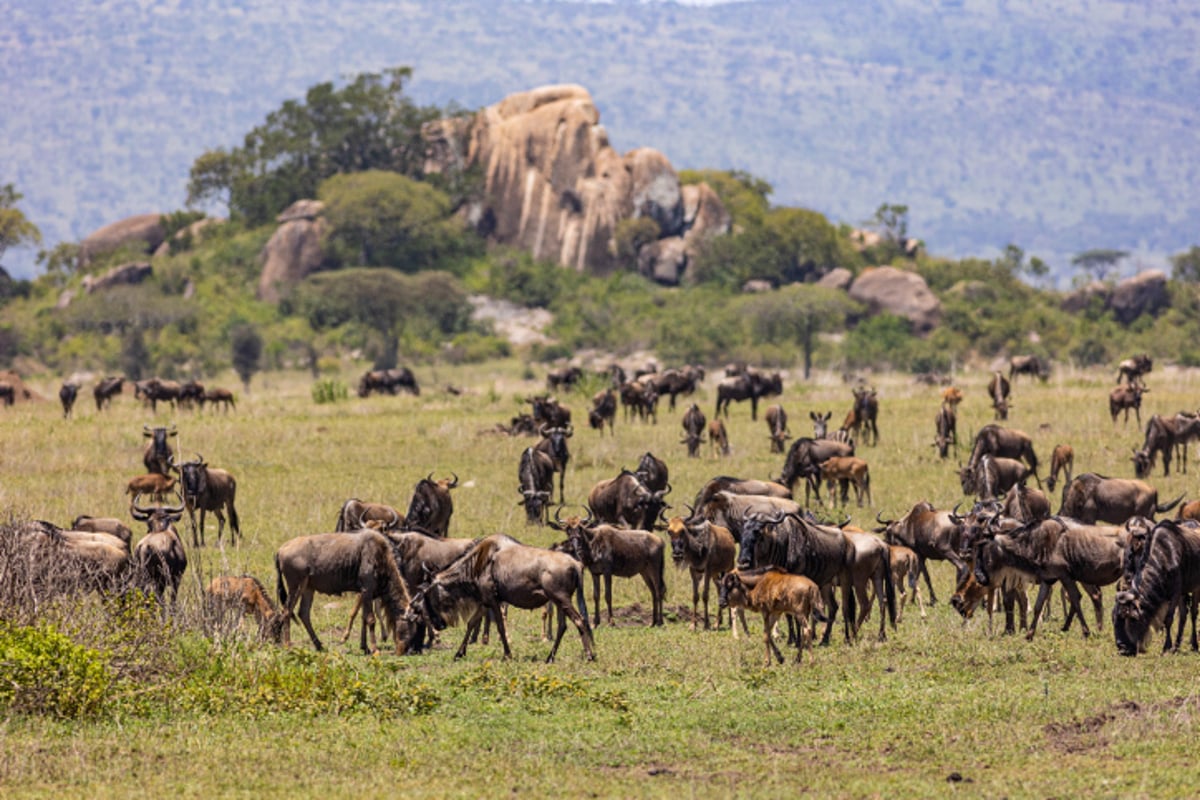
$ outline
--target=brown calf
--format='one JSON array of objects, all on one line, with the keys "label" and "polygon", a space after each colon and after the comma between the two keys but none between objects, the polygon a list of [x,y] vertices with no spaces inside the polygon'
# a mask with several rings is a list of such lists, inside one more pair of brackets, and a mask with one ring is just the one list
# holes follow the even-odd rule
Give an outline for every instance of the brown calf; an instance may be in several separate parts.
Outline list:
[{"label": "brown calf", "polygon": [[839,482],[841,499],[843,506],[848,502],[848,492],[850,483],[854,483],[857,505],[862,508],[864,494],[868,502],[872,502],[870,491],[869,467],[866,461],[853,456],[836,456],[820,463],[821,478],[827,482],[832,498],[834,481]]},{"label": "brown calf", "polygon": [[736,570],[725,575],[720,584],[720,603],[731,608],[744,607],[763,614],[766,655],[766,665],[770,667],[772,651],[780,664],[785,660],[774,641],[772,634],[775,624],[785,614],[791,615],[797,622],[800,632],[797,642],[796,664],[800,664],[804,648],[812,649],[813,632],[811,619],[814,612],[825,613],[818,586],[809,578],[773,568],[762,572],[741,573]]},{"label": "brown calf", "polygon": [[282,614],[272,601],[268,598],[264,587],[258,579],[249,575],[241,576],[221,576],[213,578],[205,589],[205,595],[214,608],[236,610],[239,619],[246,615],[253,615],[258,621],[260,638],[279,642],[283,618]]},{"label": "brown calf", "polygon": [[711,451],[714,457],[727,456],[730,452],[727,432],[722,420],[718,419],[714,419],[708,423],[708,432]]},{"label": "brown calf", "polygon": [[127,484],[126,493],[132,496],[140,494],[151,495],[156,502],[163,502],[165,495],[175,487],[176,479],[157,473],[149,473],[131,478]]},{"label": "brown calf", "polygon": [[1060,471],[1065,472],[1065,483],[1069,484],[1072,478],[1073,458],[1073,448],[1067,444],[1057,444],[1054,449],[1051,458],[1050,474],[1046,484],[1049,491],[1054,491]]},{"label": "brown calf", "polygon": [[911,549],[902,545],[889,545],[889,560],[893,578],[893,583],[899,593],[896,621],[901,622],[904,608],[911,590],[912,597],[917,604],[922,618],[926,618],[926,612],[920,596],[918,582],[919,575],[918,560],[915,552]]}]

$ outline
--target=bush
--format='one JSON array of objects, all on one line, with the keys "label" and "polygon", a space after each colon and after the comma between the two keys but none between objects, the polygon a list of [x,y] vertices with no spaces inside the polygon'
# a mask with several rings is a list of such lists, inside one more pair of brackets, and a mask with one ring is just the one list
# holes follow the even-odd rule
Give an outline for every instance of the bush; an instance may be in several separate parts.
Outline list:
[{"label": "bush", "polygon": [[319,404],[332,403],[346,400],[349,396],[348,388],[344,382],[336,379],[322,379],[313,384],[311,393],[314,403]]},{"label": "bush", "polygon": [[106,657],[102,652],[81,646],[49,625],[26,627],[0,621],[0,705],[15,713],[45,715],[61,719],[75,719],[97,715],[104,710],[113,680]]}]

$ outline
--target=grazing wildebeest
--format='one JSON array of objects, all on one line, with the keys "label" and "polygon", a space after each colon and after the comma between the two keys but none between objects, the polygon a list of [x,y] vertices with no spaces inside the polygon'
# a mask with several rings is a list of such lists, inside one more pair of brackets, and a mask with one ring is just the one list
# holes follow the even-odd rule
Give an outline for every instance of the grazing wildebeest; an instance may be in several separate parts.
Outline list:
[{"label": "grazing wildebeest", "polygon": [[909,548],[917,555],[919,572],[924,575],[929,593],[930,605],[936,604],[936,595],[933,589],[926,562],[930,560],[945,560],[953,564],[957,572],[956,586],[968,567],[959,552],[963,529],[963,519],[952,511],[936,510],[930,502],[922,501],[914,505],[910,511],[898,520],[885,520],[877,513],[877,519],[883,527],[876,530],[883,533],[888,544],[899,544]]},{"label": "grazing wildebeest", "polygon": [[[1129,656],[1136,656],[1152,622],[1166,608],[1164,652],[1179,649],[1189,606],[1192,614],[1192,650],[1198,649],[1194,594],[1200,587],[1200,532],[1172,521],[1160,521],[1149,533],[1133,534],[1125,557],[1126,589],[1117,593],[1113,614],[1113,623],[1118,653]],[[1171,631],[1172,616],[1179,613],[1177,632],[1173,642]],[[1135,548],[1134,538],[1142,539]]]},{"label": "grazing wildebeest", "polygon": [[973,468],[984,454],[988,454],[993,456],[1023,460],[1028,463],[1033,475],[1040,487],[1041,481],[1037,474],[1038,460],[1030,437],[1021,430],[1007,428],[991,423],[982,427],[976,436],[967,466]]},{"label": "grazing wildebeest", "polygon": [[852,456],[856,453],[852,444],[826,439],[813,439],[806,437],[800,437],[793,442],[787,454],[779,482],[793,492],[796,479],[805,478],[805,505],[809,503],[810,494],[814,494],[820,503],[819,464],[836,456]]},{"label": "grazing wildebeest", "polygon": [[956,424],[956,413],[952,405],[941,405],[935,419],[935,427],[936,433],[934,445],[938,450],[939,456],[943,459],[948,457],[950,445],[954,446],[956,453],[958,448]]},{"label": "grazing wildebeest", "polygon": [[551,391],[557,391],[561,389],[571,390],[583,375],[583,370],[577,366],[568,366],[557,370],[550,371],[547,375],[547,388]]},{"label": "grazing wildebeest", "polygon": [[1009,488],[1004,498],[1002,513],[1023,523],[1035,522],[1050,516],[1051,511],[1049,499],[1042,491],[1028,487],[1021,483],[1016,483]]},{"label": "grazing wildebeest", "polygon": [[357,391],[359,397],[367,397],[373,392],[384,392],[394,395],[403,390],[419,397],[420,391],[414,375],[410,369],[406,367],[401,368],[367,371],[360,379]]},{"label": "grazing wildebeest", "polygon": [[[320,651],[324,649],[311,623],[311,610],[314,593],[334,595],[355,591],[362,607],[369,609],[376,598],[381,599],[386,620],[392,632],[397,655],[403,655],[412,644],[419,628],[406,613],[409,607],[409,595],[394,558],[391,545],[385,536],[372,530],[363,530],[352,534],[332,533],[296,537],[282,544],[275,555],[277,597],[285,615],[281,635],[282,644],[290,647],[290,619],[298,602],[298,615],[316,649]],[[377,651],[373,627],[368,624],[369,614],[363,613],[360,647],[365,654]]]},{"label": "grazing wildebeest", "polygon": [[[1061,582],[1070,604],[1071,612],[1080,619],[1083,636],[1090,636],[1090,631],[1080,605],[1079,581],[1099,588],[1115,582],[1123,575],[1123,548],[1118,538],[1094,526],[1069,523],[1056,516],[1022,529],[1020,533],[984,535],[974,543],[974,573],[976,581],[986,589],[1002,569],[1010,569],[1029,575],[1041,584],[1026,639],[1033,639],[1045,603],[1055,582]],[[1098,593],[1094,600],[1098,625],[1102,625],[1102,612]]]},{"label": "grazing wildebeest", "polygon": [[152,412],[157,413],[157,403],[161,401],[170,403],[172,409],[174,410],[180,397],[182,386],[179,382],[152,377],[148,379],[135,382],[135,398],[141,399],[151,407]]},{"label": "grazing wildebeest", "polygon": [[842,426],[846,430],[856,437],[863,430],[863,442],[871,447],[877,445],[879,436],[877,426],[878,404],[877,392],[874,388],[856,387],[852,391],[854,398],[854,404]]},{"label": "grazing wildebeest", "polygon": [[605,423],[608,424],[610,435],[615,435],[613,431],[616,413],[617,403],[616,394],[612,388],[607,388],[596,393],[592,399],[592,408],[589,414],[589,424],[591,428],[597,430],[602,434]]},{"label": "grazing wildebeest", "polygon": [[1000,371],[995,371],[989,381],[988,392],[995,414],[995,419],[1006,420],[1011,406],[1009,399],[1010,391],[1010,383]]},{"label": "grazing wildebeest", "polygon": [[1137,423],[1140,427],[1140,409],[1143,393],[1150,391],[1139,382],[1135,381],[1130,383],[1121,385],[1111,390],[1109,400],[1109,409],[1114,425],[1119,414],[1124,410],[1124,423],[1128,423],[1128,413],[1130,409],[1134,410]]},{"label": "grazing wildebeest", "polygon": [[121,393],[125,378],[116,376],[101,379],[93,389],[94,398],[98,412],[111,404],[112,397]]},{"label": "grazing wildebeest", "polygon": [[1066,484],[1070,482],[1072,478],[1073,461],[1074,455],[1072,446],[1066,444],[1057,444],[1054,449],[1051,458],[1050,474],[1046,482],[1046,488],[1050,491],[1054,491],[1060,471],[1064,472]]},{"label": "grazing wildebeest", "polygon": [[727,456],[730,452],[730,448],[728,440],[728,435],[723,421],[718,418],[711,420],[708,424],[708,431],[710,447],[714,457]]},{"label": "grazing wildebeest", "polygon": [[800,628],[796,641],[797,650],[796,663],[801,663],[801,655],[807,647],[811,652],[813,635],[812,618],[815,613],[824,613],[820,587],[808,577],[788,573],[774,566],[765,570],[741,572],[736,570],[727,574],[719,583],[719,603],[732,610],[745,608],[762,613],[765,631],[766,665],[770,667],[772,651],[781,665],[785,659],[772,638],[775,625],[783,614],[791,615]]},{"label": "grazing wildebeest", "polygon": [[398,529],[402,526],[404,519],[394,507],[380,503],[366,502],[352,498],[345,501],[339,511],[335,524],[335,532],[355,531],[368,526],[385,531]]},{"label": "grazing wildebeest", "polygon": [[147,532],[137,544],[133,551],[133,563],[146,590],[153,592],[160,603],[164,603],[164,595],[170,590],[172,606],[176,602],[177,592],[188,562],[185,550],[174,524],[181,519],[183,505],[168,507],[143,507],[138,504],[139,497],[135,495],[130,506],[130,514],[133,519],[147,524]]},{"label": "grazing wildebeest", "polygon": [[770,444],[770,453],[784,453],[786,449],[786,441],[791,438],[788,429],[786,410],[780,405],[776,404],[766,408],[765,417],[769,431]]},{"label": "grazing wildebeest", "polygon": [[547,508],[552,499],[554,467],[552,459],[543,452],[532,447],[524,449],[519,463],[518,472],[519,483],[518,490],[522,497],[518,504],[525,506],[527,524],[543,525],[546,521]]},{"label": "grazing wildebeest", "polygon": [[448,528],[453,512],[453,503],[451,492],[458,484],[458,476],[452,472],[452,478],[444,478],[434,481],[431,472],[425,479],[421,479],[416,485],[403,524],[406,529],[444,538],[448,533]]},{"label": "grazing wildebeest", "polygon": [[68,381],[62,384],[59,391],[59,397],[63,410],[64,418],[68,418],[72,415],[73,407],[77,399],[78,385],[72,382]]},{"label": "grazing wildebeest", "polygon": [[205,588],[204,593],[206,601],[210,610],[219,614],[224,611],[236,613],[238,623],[245,615],[252,615],[257,619],[259,628],[259,637],[265,641],[271,640],[278,641],[281,633],[284,616],[267,595],[265,587],[257,578],[251,575],[223,576],[214,577]]},{"label": "grazing wildebeest", "polygon": [[570,453],[567,443],[567,439],[573,436],[573,428],[569,423],[562,427],[549,427],[544,424],[540,426],[539,433],[542,438],[533,448],[538,451],[543,453],[549,457],[558,476],[560,504],[564,502],[564,491],[565,471],[570,460]]},{"label": "grazing wildebeest", "polygon": [[689,457],[698,457],[700,444],[702,443],[704,430],[707,423],[705,416],[696,403],[692,403],[685,413],[681,423],[685,433],[685,438],[680,442],[686,444]]},{"label": "grazing wildebeest", "polygon": [[1076,477],[1064,487],[1062,504],[1059,513],[1090,525],[1100,522],[1107,522],[1117,525],[1123,524],[1133,516],[1151,517],[1168,512],[1182,501],[1183,495],[1168,503],[1159,505],[1157,501],[1157,490],[1141,480],[1109,478],[1093,473],[1084,473]]},{"label": "grazing wildebeest", "polygon": [[[235,508],[236,480],[230,473],[222,469],[208,467],[199,453],[194,460],[178,465],[180,481],[192,531],[194,546],[204,546],[204,520],[206,511],[212,511],[218,519],[218,544],[221,543],[225,521],[223,510],[228,513],[232,535],[232,540],[235,544],[241,535],[239,519]],[[195,510],[200,511],[200,522],[198,527],[195,518]]]},{"label": "grazing wildebeest", "polygon": [[994,457],[990,454],[985,454],[978,459],[973,467],[969,466],[962,469],[959,475],[964,494],[977,494],[980,500],[986,502],[996,499],[1018,484],[1022,484],[1033,473],[1024,462],[1009,458]]},{"label": "grazing wildebeest", "polygon": [[743,479],[727,476],[718,476],[707,481],[698,493],[693,504],[694,509],[701,511],[717,492],[727,492],[734,495],[760,495],[787,499],[792,500],[792,493],[785,485],[772,481],[765,481],[753,479]]},{"label": "grazing wildebeest", "polygon": [[650,626],[662,626],[664,622],[663,606],[665,595],[665,562],[663,541],[657,534],[604,524],[594,524],[590,519],[582,520],[578,517],[569,517],[564,521],[557,521],[551,525],[567,533],[568,549],[593,575],[594,625],[600,625],[600,586],[602,577],[609,625],[614,623],[611,588],[613,577],[631,578],[637,576],[642,578],[651,594],[652,608]]},{"label": "grazing wildebeest", "polygon": [[162,426],[152,428],[148,425],[144,425],[143,436],[149,440],[144,447],[143,462],[148,473],[156,473],[166,476],[170,475],[173,466],[174,452],[170,446],[169,439],[177,436],[176,426],[172,424],[169,428]]},{"label": "grazing wildebeest", "polygon": [[1143,353],[1121,361],[1118,366],[1117,383],[1124,381],[1130,383],[1139,382],[1142,377],[1152,370],[1152,359],[1148,354]]},{"label": "grazing wildebeest", "polygon": [[1028,375],[1036,377],[1044,383],[1049,377],[1049,367],[1042,359],[1033,355],[1018,355],[1010,357],[1010,367],[1008,377],[1011,382],[1018,375]]},{"label": "grazing wildebeest", "polygon": [[[736,543],[729,530],[699,517],[676,517],[668,519],[667,529],[671,542],[673,560],[677,567],[688,567],[693,589],[693,616],[691,626],[693,630],[697,629],[698,609],[701,581],[703,581],[703,600],[704,606],[703,623],[705,631],[710,628],[708,604],[710,582],[719,581],[721,576],[734,568],[736,556]],[[737,631],[731,615],[731,627],[736,637]],[[721,617],[719,612],[716,627],[720,627]]]},{"label": "grazing wildebeest", "polygon": [[202,406],[205,390],[204,384],[196,380],[185,381],[181,386],[178,400],[180,408],[191,408],[194,406]]},{"label": "grazing wildebeest", "polygon": [[634,472],[646,487],[652,491],[664,491],[669,485],[669,472],[666,463],[648,451],[641,458],[637,467]]},{"label": "grazing wildebeest", "polygon": [[[586,618],[571,605],[571,598],[583,584],[582,564],[566,553],[526,546],[503,534],[495,534],[481,540],[451,565],[437,574],[414,594],[413,606],[438,632],[455,620],[463,607],[475,606],[474,618],[481,618],[485,612],[496,621],[506,659],[512,656],[501,607],[504,602],[517,608],[536,609],[550,603],[558,609],[558,631],[546,662],[553,662],[569,618],[579,631],[586,657],[593,661],[595,657],[591,629]],[[469,623],[467,632],[455,658],[465,655],[471,631]]]},{"label": "grazing wildebeest", "polygon": [[680,369],[669,369],[661,373],[657,373],[648,379],[659,397],[664,395],[669,397],[669,410],[674,411],[676,407],[676,398],[678,394],[690,395],[694,392],[698,382],[704,378],[704,369],[690,365]]},{"label": "grazing wildebeest", "polygon": [[539,426],[545,426],[549,428],[566,428],[571,427],[571,412],[569,408],[560,404],[557,399],[548,395],[536,395],[525,398],[531,405],[531,412],[534,422]]},{"label": "grazing wildebeest", "polygon": [[637,528],[648,531],[653,529],[666,505],[665,494],[671,491],[670,483],[662,490],[652,491],[638,478],[637,474],[624,469],[617,477],[598,481],[589,492],[588,505],[591,512],[599,522],[630,528]]},{"label": "grazing wildebeest", "polygon": [[228,389],[219,387],[214,387],[203,392],[199,399],[199,404],[202,409],[207,404],[211,404],[214,408],[220,404],[224,413],[236,408],[235,397],[232,391]]},{"label": "grazing wildebeest", "polygon": [[723,408],[726,418],[729,413],[729,406],[732,401],[751,400],[752,420],[757,420],[757,405],[760,398],[782,394],[782,378],[778,372],[769,375],[753,369],[748,369],[740,374],[724,379],[718,384],[716,409],[714,416],[719,416]]},{"label": "grazing wildebeest", "polygon": [[624,411],[625,422],[630,422],[634,418],[643,421],[650,419],[655,423],[657,422],[657,412],[658,394],[649,381],[632,380],[621,384],[618,390],[620,402]]}]

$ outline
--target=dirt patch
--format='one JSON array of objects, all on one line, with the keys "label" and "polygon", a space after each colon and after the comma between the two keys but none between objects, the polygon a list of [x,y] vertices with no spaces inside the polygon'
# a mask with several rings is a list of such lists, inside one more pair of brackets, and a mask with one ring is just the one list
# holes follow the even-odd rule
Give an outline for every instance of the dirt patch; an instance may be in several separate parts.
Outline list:
[{"label": "dirt patch", "polygon": [[1154,703],[1142,704],[1132,700],[1125,700],[1115,703],[1107,709],[1084,719],[1068,722],[1047,724],[1043,729],[1052,748],[1067,753],[1075,753],[1108,747],[1112,739],[1113,729],[1122,725],[1147,719],[1167,710],[1177,711],[1185,708],[1200,710],[1200,698],[1181,696]]}]

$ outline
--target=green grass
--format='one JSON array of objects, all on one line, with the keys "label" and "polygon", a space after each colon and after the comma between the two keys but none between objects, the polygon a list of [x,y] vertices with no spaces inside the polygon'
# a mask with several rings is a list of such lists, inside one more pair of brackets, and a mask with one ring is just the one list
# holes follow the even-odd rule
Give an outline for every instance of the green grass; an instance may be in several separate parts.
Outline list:
[{"label": "green grass", "polygon": [[[293,628],[293,654],[253,642],[253,633],[207,641],[186,624],[203,580],[220,573],[252,572],[273,588],[272,554],[288,537],[331,530],[340,503],[352,496],[406,506],[414,484],[429,472],[459,474],[451,535],[472,537],[503,530],[540,546],[558,538],[550,529],[526,528],[515,488],[518,452],[532,442],[483,432],[520,411],[520,399],[541,386],[520,379],[521,365],[509,363],[418,372],[423,394],[314,404],[308,378],[278,373],[258,377],[233,414],[148,413],[124,395],[103,415],[81,401],[77,418],[64,421],[51,403],[0,410],[0,510],[65,523],[80,513],[127,517],[121,489],[141,468],[142,423],[176,421],[184,457],[196,452],[236,475],[245,544],[217,549],[211,517],[205,550],[190,547],[179,634],[172,634],[175,680],[124,688],[111,713],[89,722],[13,715],[0,722],[0,794],[22,796],[281,795],[479,797],[507,794],[625,796],[931,796],[954,790],[982,796],[1185,796],[1200,778],[1193,754],[1198,725],[1197,655],[1118,657],[1108,624],[1090,640],[1060,631],[1061,611],[1032,641],[988,634],[983,614],[965,626],[946,604],[954,574],[945,564],[933,567],[940,601],[923,621],[911,606],[890,640],[820,648],[800,666],[764,667],[760,623],[753,619],[750,639],[689,629],[690,595],[687,575],[668,568],[667,627],[647,629],[648,596],[640,581],[616,580],[617,626],[597,629],[597,662],[585,662],[577,635],[569,629],[555,665],[545,665],[539,613],[513,610],[508,618],[515,659],[502,662],[498,642],[472,646],[462,662],[451,659],[462,631],[447,630],[441,646],[425,656],[367,656],[337,641],[353,599],[318,597],[313,618],[329,653],[316,655],[300,627]],[[568,503],[582,503],[590,486],[653,450],[671,465],[672,503],[679,509],[716,473],[760,478],[779,471],[783,458],[769,453],[765,422],[750,422],[747,404],[735,405],[728,423],[733,456],[686,460],[678,419],[662,405],[658,426],[618,423],[615,440],[586,429],[584,398],[568,396],[577,423],[566,487]],[[945,508],[963,500],[951,461],[940,462],[930,444],[939,391],[898,376],[880,376],[880,446],[859,451],[871,463],[875,508],[848,510],[867,529],[877,512],[896,517],[921,498]],[[1018,381],[1011,425],[1030,432],[1044,461],[1055,442],[1071,442],[1077,469],[1130,477],[1129,449],[1141,443],[1135,425],[1113,427],[1106,412],[1111,373],[1058,374],[1047,385]],[[783,399],[794,435],[809,433],[808,410],[833,410],[835,422],[850,407],[849,387],[823,373],[809,383],[787,382]],[[1154,372],[1144,414],[1195,407],[1197,376]],[[964,439],[992,418],[983,394],[984,374],[966,376],[959,428]],[[1190,475],[1154,476],[1161,500],[1194,491]],[[696,400],[711,415],[715,376]],[[467,388],[459,398],[440,391],[447,383]]]}]

